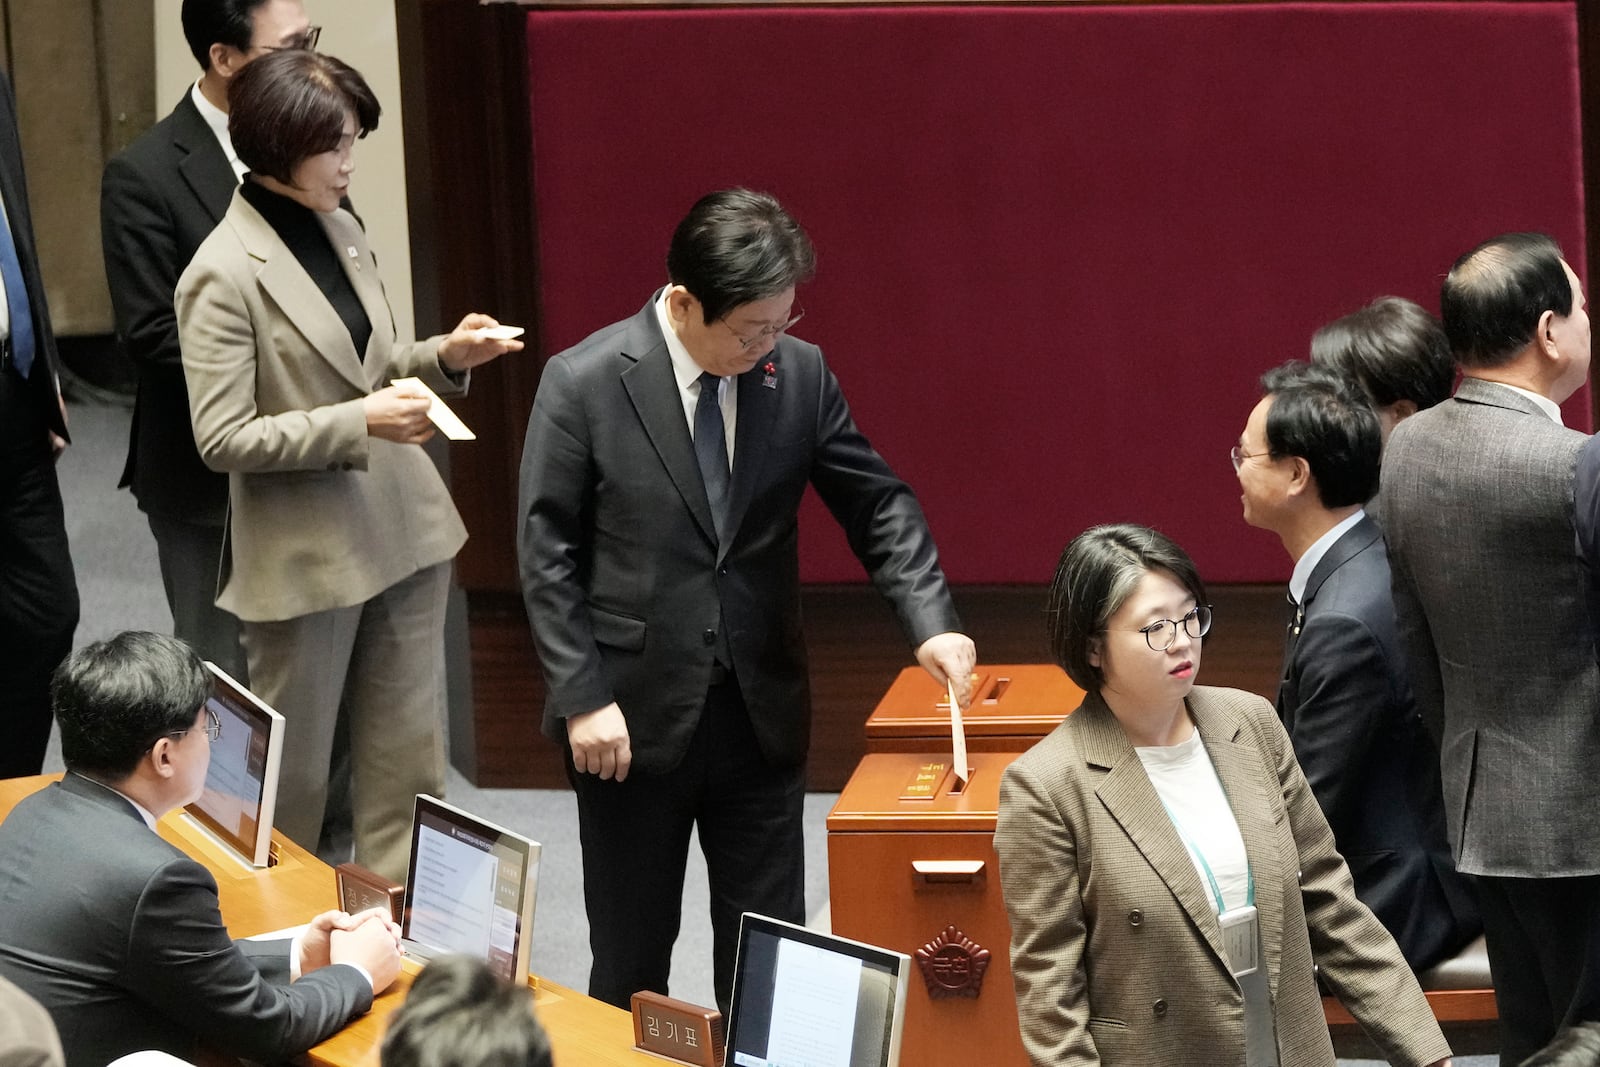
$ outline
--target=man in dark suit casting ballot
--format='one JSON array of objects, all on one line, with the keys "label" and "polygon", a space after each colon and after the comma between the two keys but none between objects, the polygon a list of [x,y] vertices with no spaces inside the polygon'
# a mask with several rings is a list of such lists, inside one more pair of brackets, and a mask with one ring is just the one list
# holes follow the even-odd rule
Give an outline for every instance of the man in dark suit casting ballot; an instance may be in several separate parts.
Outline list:
[{"label": "man in dark suit casting ballot", "polygon": [[351,916],[335,911],[317,915],[295,939],[234,942],[222,923],[215,879],[206,869],[155,833],[157,819],[201,795],[220,723],[206,705],[210,678],[195,652],[175,638],[152,633],[126,632],[75,651],[55,673],[52,692],[67,773],[64,779],[22,800],[0,826],[0,972],[48,1009],[61,1035],[68,1067],[98,1067],[130,1052],[152,1049],[193,1060],[197,1041],[229,1054],[271,1063],[297,1055],[336,1032],[394,980],[399,970],[398,929],[377,911]]},{"label": "man in dark suit casting ballot", "polygon": [[691,827],[696,823],[710,878],[716,1000],[727,1011],[740,912],[748,910],[804,922],[802,805],[810,720],[808,679],[800,613],[796,518],[804,490],[811,483],[842,526],[853,550],[895,610],[920,662],[937,680],[953,679],[964,703],[976,649],[959,624],[923,513],[911,492],[862,436],[819,349],[785,333],[799,318],[794,289],[814,272],[808,236],[772,197],[737,188],[704,196],[676,228],[667,258],[669,283],[631,318],[606,327],[547,363],[531,415],[521,473],[519,552],[525,602],[547,681],[544,731],[566,745],[578,805],[593,964],[590,994],[623,1007],[642,988],[666,992]]}]

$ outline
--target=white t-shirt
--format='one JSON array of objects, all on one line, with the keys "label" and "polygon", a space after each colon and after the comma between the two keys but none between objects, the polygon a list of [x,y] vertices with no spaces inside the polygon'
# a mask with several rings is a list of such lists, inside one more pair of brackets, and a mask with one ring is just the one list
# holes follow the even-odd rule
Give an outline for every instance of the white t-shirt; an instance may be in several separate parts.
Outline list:
[{"label": "white t-shirt", "polygon": [[1172,746],[1134,748],[1151,782],[1189,852],[1209,901],[1216,906],[1216,893],[1206,872],[1207,865],[1222,896],[1223,910],[1230,910],[1248,904],[1248,859],[1238,825],[1198,730],[1188,740]]}]

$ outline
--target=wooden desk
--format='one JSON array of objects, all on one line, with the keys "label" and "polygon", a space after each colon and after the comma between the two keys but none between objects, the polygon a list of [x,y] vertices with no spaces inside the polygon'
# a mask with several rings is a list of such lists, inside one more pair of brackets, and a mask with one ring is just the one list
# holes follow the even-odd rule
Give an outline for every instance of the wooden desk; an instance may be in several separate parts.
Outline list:
[{"label": "wooden desk", "polygon": [[[280,850],[280,863],[264,871],[245,867],[174,811],[157,824],[161,836],[206,866],[217,880],[222,915],[234,937],[249,936],[297,925],[337,903],[333,869],[275,830],[274,839]],[[658,1065],[662,1062],[634,1049],[631,1014],[562,986],[538,978],[533,995],[537,1014],[549,1034],[557,1067],[581,1065]],[[302,1060],[318,1067],[378,1067],[378,1051],[390,1013],[401,1004],[419,965],[407,960],[397,982],[374,1001],[372,1010],[308,1053]],[[52,775],[0,780],[0,820],[7,816],[18,801],[61,777]]]}]

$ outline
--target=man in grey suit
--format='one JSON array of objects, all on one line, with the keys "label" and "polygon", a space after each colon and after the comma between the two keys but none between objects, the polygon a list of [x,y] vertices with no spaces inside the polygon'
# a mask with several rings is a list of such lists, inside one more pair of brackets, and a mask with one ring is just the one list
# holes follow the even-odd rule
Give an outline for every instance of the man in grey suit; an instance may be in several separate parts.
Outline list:
[{"label": "man in grey suit", "polygon": [[1440,740],[1446,818],[1458,869],[1475,877],[1498,999],[1503,1064],[1516,1064],[1547,1043],[1561,1024],[1600,1017],[1600,839],[1594,769],[1600,765],[1600,670],[1584,597],[1585,579],[1575,548],[1573,466],[1586,437],[1561,425],[1559,405],[1585,382],[1590,360],[1590,330],[1580,283],[1553,240],[1539,234],[1508,234],[1486,242],[1457,260],[1441,289],[1442,320],[1464,377],[1453,399],[1401,422],[1388,442],[1380,491],[1397,614],[1409,655],[1418,709]]},{"label": "man in grey suit", "polygon": [[317,36],[299,0],[183,0],[182,22],[187,44],[203,72],[170,113],[107,164],[101,190],[102,246],[119,339],[137,368],[138,390],[121,486],[131,488],[156,540],[164,590],[173,618],[173,632],[240,681],[248,679],[237,618],[216,605],[228,502],[228,476],[209,470],[200,459],[191,430],[174,303],[175,284],[200,245],[221,220],[245,170],[228,135],[227,85],[242,66],[274,49],[314,46]]},{"label": "man in grey suit", "polygon": [[99,1067],[126,1053],[152,1048],[193,1060],[197,1041],[229,1054],[272,1062],[299,1054],[337,1031],[395,979],[399,968],[397,929],[377,913],[318,915],[295,940],[232,941],[220,917],[216,882],[205,868],[155,834],[158,818],[200,795],[219,723],[208,707],[209,675],[191,648],[167,635],[129,632],[74,652],[56,672],[52,690],[67,770],[66,778],[21,801],[0,826],[0,973],[45,1006],[61,1034],[69,1067]]},{"label": "man in grey suit", "polygon": [[1247,522],[1277,534],[1294,563],[1288,594],[1296,610],[1288,631],[1276,705],[1297,757],[1351,871],[1358,896],[1391,932],[1412,970],[1427,969],[1458,951],[1481,930],[1470,887],[1452,865],[1446,837],[1437,750],[1417,713],[1390,594],[1390,570],[1382,536],[1362,506],[1378,489],[1381,421],[1355,384],[1326,369],[1290,362],[1262,378],[1263,397],[1250,416],[1234,456]]},{"label": "man in grey suit", "polygon": [[524,598],[547,681],[544,732],[565,746],[577,795],[592,952],[591,995],[624,1007],[641,988],[664,992],[678,926],[688,842],[696,826],[711,882],[715,993],[726,1012],[742,910],[794,921],[804,921],[802,811],[810,720],[809,687],[800,608],[797,514],[808,483],[817,489],[880,590],[891,601],[921,664],[965,699],[976,651],[958,621],[923,513],[913,494],[857,429],[837,381],[817,347],[785,334],[799,318],[794,288],[810,276],[814,257],[808,236],[772,197],[736,188],[702,197],[677,227],[667,257],[668,284],[630,318],[604,328],[547,363],[531,414],[521,470],[519,551]]}]

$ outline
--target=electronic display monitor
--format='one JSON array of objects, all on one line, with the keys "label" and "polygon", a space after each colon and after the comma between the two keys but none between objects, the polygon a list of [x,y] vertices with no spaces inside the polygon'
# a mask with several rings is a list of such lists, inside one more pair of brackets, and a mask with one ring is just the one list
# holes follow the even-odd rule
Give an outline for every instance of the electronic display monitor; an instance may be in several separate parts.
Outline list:
[{"label": "electronic display monitor", "polygon": [[268,867],[285,719],[215,664],[205,662],[213,684],[206,706],[220,724],[220,735],[211,743],[210,762],[202,795],[184,810],[246,863],[259,867]]},{"label": "electronic display monitor", "polygon": [[740,1067],[898,1067],[911,959],[903,954],[746,912],[742,920],[725,1047],[725,1066]]},{"label": "electronic display monitor", "polygon": [[541,845],[426,794],[418,794],[414,810],[410,861],[406,881],[402,937],[408,954],[424,959],[457,952],[485,960],[501,978],[519,983],[527,979]]}]

